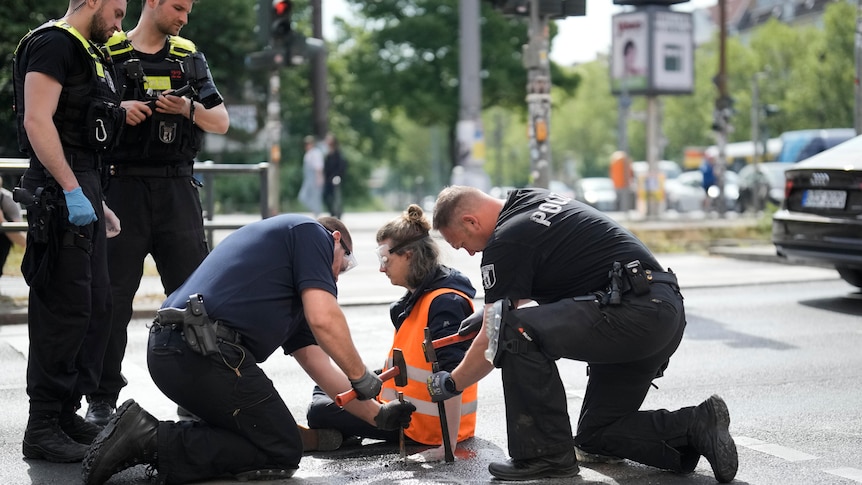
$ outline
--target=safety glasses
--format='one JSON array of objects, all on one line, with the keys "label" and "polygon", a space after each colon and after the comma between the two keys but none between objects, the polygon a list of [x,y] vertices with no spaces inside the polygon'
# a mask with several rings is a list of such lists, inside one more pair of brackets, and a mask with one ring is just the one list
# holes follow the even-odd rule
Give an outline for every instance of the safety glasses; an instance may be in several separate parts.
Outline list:
[{"label": "safety glasses", "polygon": [[347,246],[343,239],[338,239],[344,251],[344,259],[346,263],[341,270],[341,274],[345,273],[356,267],[359,264],[352,252]]}]

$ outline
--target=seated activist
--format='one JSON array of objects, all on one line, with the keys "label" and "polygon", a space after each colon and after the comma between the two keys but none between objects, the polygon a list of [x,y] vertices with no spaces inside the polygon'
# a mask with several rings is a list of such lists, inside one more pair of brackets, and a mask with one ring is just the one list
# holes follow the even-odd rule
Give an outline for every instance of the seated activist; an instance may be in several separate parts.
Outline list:
[{"label": "seated activist", "polygon": [[[397,400],[396,391],[403,391],[404,399],[416,405],[410,425],[404,432],[410,443],[437,446],[409,457],[414,461],[440,461],[444,454],[442,427],[437,405],[431,401],[425,382],[432,370],[432,364],[426,361],[423,345],[425,327],[429,327],[432,341],[456,334],[462,320],[473,312],[474,287],[465,275],[439,262],[439,249],[429,233],[430,223],[418,205],[412,203],[401,216],[388,222],[378,230],[376,237],[380,271],[388,276],[392,284],[406,288],[405,296],[390,305],[390,315],[395,331],[392,349],[401,349],[407,368],[408,385],[396,388],[394,379],[385,381],[379,399],[383,403]],[[346,412],[317,386],[307,413],[308,426],[323,433],[333,429],[340,431],[347,440],[355,437],[398,442],[399,432],[376,428]],[[455,450],[457,443],[473,436],[475,431],[477,400],[477,385],[444,402],[448,424],[451,450]],[[471,341],[465,341],[439,348],[436,353],[440,369],[454,369],[463,357]],[[385,368],[392,366],[393,354],[390,349]]]}]

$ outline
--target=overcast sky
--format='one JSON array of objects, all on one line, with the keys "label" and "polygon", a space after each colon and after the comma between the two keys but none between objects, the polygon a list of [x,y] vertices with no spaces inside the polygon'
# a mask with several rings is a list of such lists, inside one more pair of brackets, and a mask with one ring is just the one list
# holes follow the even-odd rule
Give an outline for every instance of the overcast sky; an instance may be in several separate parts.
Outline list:
[{"label": "overcast sky", "polygon": [[[556,62],[563,65],[569,65],[574,63],[591,61],[595,59],[598,52],[607,53],[611,40],[611,18],[613,14],[623,10],[620,6],[614,5],[612,0],[587,0],[587,15],[582,17],[570,17],[564,20],[558,20],[559,32],[551,46],[550,57]],[[332,18],[337,16],[349,18],[351,13],[345,0],[324,0],[323,4],[324,26],[324,37],[328,38],[332,36]],[[686,11],[716,5],[718,0],[692,0],[675,6],[674,10]]]}]

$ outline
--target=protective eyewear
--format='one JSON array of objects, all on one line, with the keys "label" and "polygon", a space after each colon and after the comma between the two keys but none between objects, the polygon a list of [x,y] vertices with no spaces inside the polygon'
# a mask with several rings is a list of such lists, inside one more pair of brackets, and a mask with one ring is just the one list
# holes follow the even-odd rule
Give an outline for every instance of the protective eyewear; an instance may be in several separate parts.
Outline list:
[{"label": "protective eyewear", "polygon": [[389,260],[390,253],[391,254],[389,246],[387,244],[383,244],[377,247],[376,252],[380,266],[385,268],[388,264]]},{"label": "protective eyewear", "polygon": [[344,258],[346,262],[345,266],[341,269],[341,274],[345,273],[356,267],[359,264],[352,252],[347,246],[343,239],[339,239],[340,244],[344,251]]}]

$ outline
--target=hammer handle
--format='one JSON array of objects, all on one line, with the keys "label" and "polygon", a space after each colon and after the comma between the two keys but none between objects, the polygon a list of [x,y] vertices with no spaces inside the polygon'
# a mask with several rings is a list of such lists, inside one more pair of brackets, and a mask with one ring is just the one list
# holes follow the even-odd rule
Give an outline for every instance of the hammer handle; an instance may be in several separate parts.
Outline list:
[{"label": "hammer handle", "polygon": [[434,349],[438,349],[446,346],[470,340],[474,338],[478,335],[478,331],[469,334],[463,335],[455,334],[432,341],[432,345]]},{"label": "hammer handle", "polygon": [[[358,396],[355,389],[351,389],[337,395],[335,399],[336,404],[340,407],[342,407],[346,404],[354,399]],[[380,374],[379,377],[383,382],[397,376],[400,372],[398,367],[391,367]]]}]

